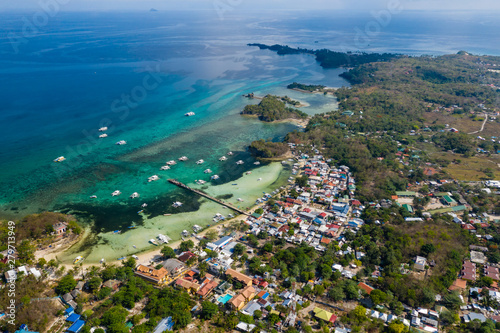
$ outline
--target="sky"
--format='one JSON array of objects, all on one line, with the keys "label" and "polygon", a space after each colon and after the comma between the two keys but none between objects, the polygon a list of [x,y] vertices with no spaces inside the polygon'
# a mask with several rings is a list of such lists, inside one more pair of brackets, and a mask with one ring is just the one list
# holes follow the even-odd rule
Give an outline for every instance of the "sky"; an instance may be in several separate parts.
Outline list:
[{"label": "sky", "polygon": [[148,10],[152,8],[159,10],[185,10],[200,9],[211,10],[218,6],[222,8],[239,8],[243,10],[265,10],[278,9],[301,10],[368,10],[385,9],[391,6],[403,6],[405,10],[489,10],[500,10],[500,0],[477,0],[473,1],[467,0],[310,0],[306,1],[302,0],[0,0],[0,11],[13,10],[35,10],[42,7],[46,4],[57,4],[63,11],[126,10]]}]

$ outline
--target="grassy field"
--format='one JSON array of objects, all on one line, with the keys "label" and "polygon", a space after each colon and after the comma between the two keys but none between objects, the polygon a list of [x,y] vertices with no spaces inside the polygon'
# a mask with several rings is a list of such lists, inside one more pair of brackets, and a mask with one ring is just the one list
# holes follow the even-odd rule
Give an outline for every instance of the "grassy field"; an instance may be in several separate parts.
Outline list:
[{"label": "grassy field", "polygon": [[459,164],[451,164],[447,167],[442,169],[454,178],[458,180],[469,181],[478,181],[488,179],[486,174],[482,170],[489,168],[494,170],[495,179],[500,179],[500,170],[499,166],[500,160],[500,156],[498,155],[488,157],[484,156],[476,156],[469,158],[462,159],[462,162]]},{"label": "grassy field", "polygon": [[446,162],[448,164],[441,168],[453,178],[462,181],[479,181],[487,179],[487,175],[483,171],[487,169],[491,169],[496,179],[500,179],[500,155],[496,154],[489,156],[483,155],[479,155],[468,158],[462,155],[449,152],[445,152],[440,150],[431,143],[415,143],[415,148],[425,151],[428,157],[435,160]]}]

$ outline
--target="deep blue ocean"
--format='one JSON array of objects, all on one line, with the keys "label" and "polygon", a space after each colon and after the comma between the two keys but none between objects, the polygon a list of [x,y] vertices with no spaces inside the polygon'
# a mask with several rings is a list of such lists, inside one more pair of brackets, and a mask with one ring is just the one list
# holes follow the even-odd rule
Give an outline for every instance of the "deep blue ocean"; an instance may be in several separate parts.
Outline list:
[{"label": "deep blue ocean", "polygon": [[[148,213],[155,216],[155,202],[172,202],[177,189],[164,182],[151,185],[146,179],[153,174],[188,182],[205,177],[203,171],[207,166],[222,176],[219,182],[228,182],[254,167],[253,160],[245,148],[251,141],[262,138],[277,140],[298,127],[289,123],[267,124],[240,116],[239,112],[247,103],[256,103],[241,96],[246,93],[289,95],[310,104],[302,110],[310,114],[328,111],[336,106],[332,97],[306,95],[284,89],[292,81],[338,87],[349,84],[338,76],[343,70],[323,70],[311,56],[300,55],[278,56],[272,52],[246,46],[254,42],[346,51],[391,52],[415,55],[455,53],[461,49],[478,54],[500,55],[500,22],[496,13],[472,12],[402,12],[380,21],[374,13],[338,12],[239,12],[236,7],[222,18],[213,11],[191,12],[115,12],[83,13],[61,12],[34,28],[25,22],[33,22],[34,12],[0,13],[0,215],[11,218],[21,217],[28,213],[46,210],[74,210],[90,214],[102,228],[113,229],[115,220],[138,222],[137,207],[124,204],[123,198],[111,197],[110,193],[119,188],[126,197],[135,190],[151,203]],[[168,176],[158,169],[167,161],[187,155],[190,160],[169,170]],[[231,150],[235,153],[226,164],[218,163],[218,158]],[[197,201],[187,198],[185,209],[197,209]],[[107,138],[98,139],[102,125],[109,127]],[[195,161],[202,158],[206,161],[205,167],[196,167]],[[53,159],[61,155],[67,157],[63,163],[54,163]],[[234,162],[240,159],[246,161],[245,166],[237,166]],[[127,140],[127,145],[115,145],[118,140]],[[185,112],[195,112],[197,116],[185,117]],[[90,202],[89,195],[97,195],[98,199]]]}]

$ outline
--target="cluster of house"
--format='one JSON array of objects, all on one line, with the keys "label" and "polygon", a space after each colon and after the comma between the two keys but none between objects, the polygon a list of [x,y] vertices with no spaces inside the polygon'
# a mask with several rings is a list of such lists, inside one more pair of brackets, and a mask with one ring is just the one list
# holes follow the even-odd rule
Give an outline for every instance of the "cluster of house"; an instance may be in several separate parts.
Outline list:
[{"label": "cluster of house", "polygon": [[29,267],[22,265],[24,266],[20,266],[15,269],[8,270],[8,271],[4,273],[4,277],[6,281],[15,281],[18,277],[19,273],[25,276],[32,275],[37,279],[41,277],[41,273],[37,268],[33,267]]},{"label": "cluster of house", "polygon": [[178,259],[171,258],[164,261],[158,269],[152,266],[148,266],[140,264],[136,267],[135,274],[139,277],[147,281],[160,286],[167,285],[171,283],[181,276],[185,272],[188,270],[188,266],[183,262]]},{"label": "cluster of house", "polygon": [[75,307],[69,306],[64,312],[65,320],[70,324],[69,328],[67,328],[66,332],[71,333],[79,333],[82,329],[86,322],[82,319],[80,315],[74,312]]},{"label": "cluster of house", "polygon": [[[469,294],[471,300],[471,304],[466,304],[460,307],[463,313],[462,318],[463,322],[468,322],[477,319],[483,322],[490,318],[496,322],[500,321],[500,311],[496,310],[489,306],[482,306],[476,302],[481,301],[485,295],[493,300],[500,302],[500,293],[498,283],[500,280],[500,273],[499,268],[488,264],[486,258],[482,252],[471,250],[471,260],[464,260],[459,276],[448,290],[460,292],[459,296],[463,303],[467,303],[462,294],[467,290],[467,283],[473,283],[480,278],[479,269],[478,265],[482,265],[481,272],[483,276],[491,278],[493,282],[491,286],[487,288],[470,287]],[[482,248],[478,246],[470,246],[476,248]]]}]

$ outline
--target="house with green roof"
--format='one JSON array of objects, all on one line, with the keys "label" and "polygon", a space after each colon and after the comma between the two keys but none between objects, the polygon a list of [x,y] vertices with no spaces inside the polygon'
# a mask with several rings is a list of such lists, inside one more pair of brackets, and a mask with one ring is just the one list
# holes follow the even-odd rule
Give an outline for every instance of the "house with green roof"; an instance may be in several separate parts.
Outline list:
[{"label": "house with green roof", "polygon": [[456,206],[457,204],[457,203],[452,197],[448,195],[444,195],[441,199],[441,201],[444,205],[451,206]]},{"label": "house with green roof", "polygon": [[317,318],[327,322],[335,323],[337,316],[334,314],[326,310],[322,309],[318,307],[315,307],[313,311],[314,312],[314,316]]},{"label": "house with green roof", "polygon": [[416,196],[416,192],[412,191],[396,191],[396,195],[399,197],[412,197]]},{"label": "house with green roof", "polygon": [[402,207],[406,209],[409,213],[413,213],[414,211],[412,206],[408,204],[403,204]]}]

